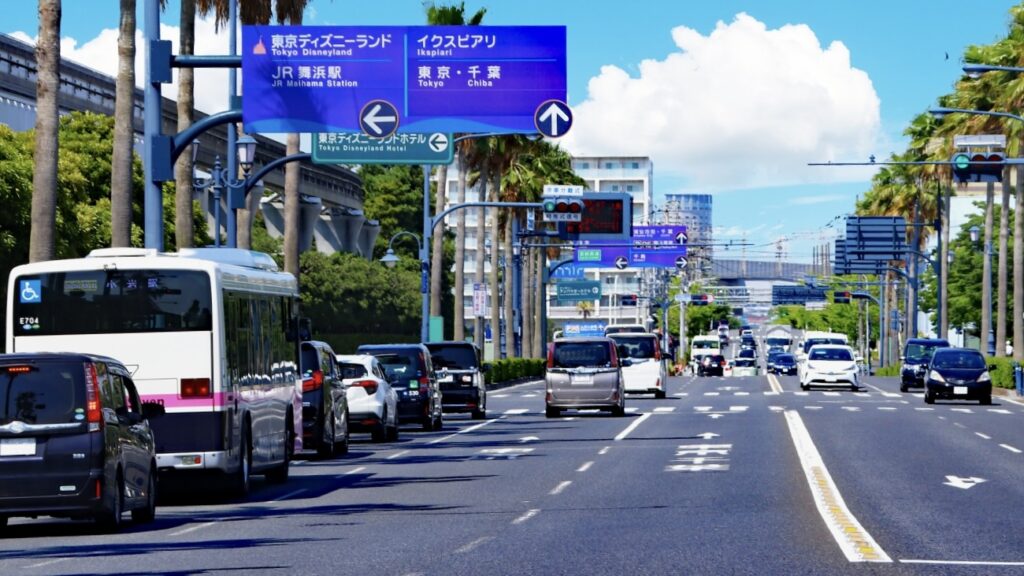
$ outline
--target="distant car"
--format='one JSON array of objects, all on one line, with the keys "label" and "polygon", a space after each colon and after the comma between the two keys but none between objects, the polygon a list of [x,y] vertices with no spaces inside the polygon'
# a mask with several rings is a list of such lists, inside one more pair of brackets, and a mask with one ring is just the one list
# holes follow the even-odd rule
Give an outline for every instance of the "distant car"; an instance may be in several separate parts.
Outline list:
[{"label": "distant car", "polygon": [[302,375],[302,424],[303,446],[315,449],[320,457],[330,457],[348,452],[349,438],[349,411],[345,388],[340,377],[334,352],[327,343],[319,341],[304,341],[300,347],[300,371]]},{"label": "distant car", "polygon": [[442,395],[435,374],[429,350],[422,344],[383,344],[358,346],[357,353],[376,356],[384,368],[388,379],[398,396],[398,413],[400,422],[419,422],[424,430],[439,430],[443,427],[442,404]]},{"label": "distant car", "polygon": [[399,436],[398,404],[397,395],[387,377],[385,370],[376,357],[366,354],[357,355],[339,355],[337,359],[341,379],[345,386],[349,409],[350,430],[356,432],[370,432],[373,442],[396,441]]},{"label": "distant car", "polygon": [[152,521],[155,516],[157,497],[157,475],[155,441],[147,420],[164,414],[163,404],[142,403],[129,371],[118,361],[107,357],[72,353],[0,354],[0,397],[8,399],[0,416],[0,526],[5,526],[9,517],[49,515],[58,517],[91,518],[104,530],[115,530],[121,526],[123,513],[130,510],[133,521],[140,523]]},{"label": "distant car", "polygon": [[619,333],[647,333],[648,331],[643,325],[637,324],[620,324],[616,325],[610,325],[606,327],[604,332],[606,336]]},{"label": "distant car", "polygon": [[740,345],[741,350],[744,349],[757,349],[757,344],[756,340],[753,336],[747,335],[745,336],[741,336]]},{"label": "distant car", "polygon": [[739,359],[751,359],[756,361],[758,357],[756,349],[750,348],[743,348],[738,351],[736,358]]},{"label": "distant car", "polygon": [[735,358],[732,363],[732,377],[757,376],[759,371],[756,359],[750,358]]},{"label": "distant car", "polygon": [[443,408],[444,412],[469,412],[473,419],[486,419],[487,396],[484,377],[485,368],[480,361],[480,352],[475,344],[463,341],[447,341],[445,342],[430,342],[425,345],[430,351],[434,368],[439,372],[438,381],[442,392]]},{"label": "distant car", "polygon": [[610,336],[616,344],[620,359],[631,359],[631,366],[623,367],[624,389],[625,393],[653,393],[655,397],[661,399],[666,397],[667,372],[661,349],[660,339],[654,334],[621,333]]},{"label": "distant car", "polygon": [[619,360],[615,342],[608,337],[598,338],[576,338],[560,339],[549,344],[547,358],[545,412],[547,418],[559,417],[564,409],[601,409],[610,411],[614,416],[625,416],[625,395],[622,367],[630,367],[633,362],[629,358]]},{"label": "distant car", "polygon": [[698,375],[703,376],[724,376],[725,369],[728,365],[728,362],[724,355],[718,354],[703,357],[701,364],[699,366]]},{"label": "distant car", "polygon": [[855,361],[855,355],[851,348],[843,345],[819,344],[810,348],[802,370],[800,383],[801,389],[806,390],[815,385],[836,386],[845,384],[855,391],[859,388],[859,369]]},{"label": "distant car", "polygon": [[950,347],[949,341],[942,339],[923,339],[915,338],[907,340],[902,356],[900,392],[907,392],[910,387],[923,387],[929,367],[929,362],[934,350],[941,348],[946,348]]},{"label": "distant car", "polygon": [[992,383],[984,357],[977,350],[961,348],[938,348],[933,352],[930,362],[929,371],[926,377],[924,399],[926,403],[931,404],[937,399],[976,399],[983,405],[991,404]]},{"label": "distant car", "polygon": [[718,328],[718,335],[722,346],[726,346],[730,343],[729,330],[729,325],[720,325]]},{"label": "distant car", "polygon": [[797,375],[798,367],[795,355],[788,353],[776,355],[769,369],[775,374]]}]

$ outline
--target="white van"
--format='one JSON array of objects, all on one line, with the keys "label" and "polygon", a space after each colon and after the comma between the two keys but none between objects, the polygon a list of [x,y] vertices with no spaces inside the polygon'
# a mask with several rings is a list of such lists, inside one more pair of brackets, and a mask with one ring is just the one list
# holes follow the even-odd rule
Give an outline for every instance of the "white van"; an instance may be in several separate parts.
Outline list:
[{"label": "white van", "polygon": [[706,335],[693,337],[691,341],[690,358],[690,364],[695,374],[702,357],[709,355],[721,355],[721,349],[720,338],[716,335]]}]

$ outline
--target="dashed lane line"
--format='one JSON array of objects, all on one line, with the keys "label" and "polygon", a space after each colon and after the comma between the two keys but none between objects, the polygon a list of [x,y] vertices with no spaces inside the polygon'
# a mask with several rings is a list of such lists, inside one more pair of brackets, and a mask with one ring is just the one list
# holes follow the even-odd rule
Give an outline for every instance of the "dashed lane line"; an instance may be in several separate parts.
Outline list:
[{"label": "dashed lane line", "polygon": [[452,434],[426,442],[429,445],[437,444],[446,441],[459,435],[471,432],[497,421],[494,418],[462,429]]},{"label": "dashed lane line", "polygon": [[507,416],[514,415],[520,415],[528,413],[530,409],[508,409],[503,414]]},{"label": "dashed lane line", "polygon": [[656,407],[654,410],[655,413],[670,413],[675,411],[677,407],[671,406],[662,406],[660,407]]},{"label": "dashed lane line", "polygon": [[337,479],[341,479],[346,476],[356,474],[362,472],[367,468],[364,466],[360,466],[355,468],[340,475],[336,476]]},{"label": "dashed lane line", "polygon": [[581,465],[577,470],[577,472],[586,472],[594,463],[593,461],[589,461]]},{"label": "dashed lane line", "polygon": [[989,436],[980,432],[975,432],[975,436],[976,435],[986,440],[991,440],[991,436]]},{"label": "dashed lane line", "polygon": [[201,529],[207,527],[212,526],[217,523],[213,521],[187,527],[181,530],[176,531],[169,534],[169,536],[175,537],[176,536],[181,536]]},{"label": "dashed lane line", "polygon": [[548,493],[551,495],[557,495],[564,491],[568,486],[572,484],[572,481],[561,481],[555,488],[554,488]]},{"label": "dashed lane line", "polygon": [[409,450],[404,450],[399,452],[398,452],[391,455],[386,458],[387,460],[391,460],[399,458],[409,453]]},{"label": "dashed lane line", "polygon": [[977,566],[1024,566],[1024,562],[1004,561],[968,561],[946,560],[905,559],[900,559],[899,563],[915,564],[950,565]]},{"label": "dashed lane line", "polygon": [[1007,450],[1016,454],[1018,454],[1022,453],[1022,451],[1010,445],[1004,444],[1000,444],[999,446]]},{"label": "dashed lane line", "polygon": [[531,509],[526,512],[520,516],[511,521],[512,525],[517,525],[527,521],[537,515],[542,510],[538,509]]},{"label": "dashed lane line", "polygon": [[478,538],[455,550],[454,553],[461,554],[469,552],[481,545],[495,538],[491,536],[486,536]]},{"label": "dashed lane line", "polygon": [[809,486],[819,512],[838,545],[850,562],[891,562],[891,559],[864,528],[848,508],[814,444],[812,439],[798,412],[794,410],[786,410],[785,415],[790,433]]},{"label": "dashed lane line", "polygon": [[25,568],[39,568],[55,564],[66,561],[72,558],[55,558],[57,559],[52,559],[26,566]]},{"label": "dashed lane line", "polygon": [[640,416],[626,428],[616,436],[614,438],[615,441],[620,441],[627,437],[630,433],[634,431],[641,423],[651,416],[651,413],[645,413]]},{"label": "dashed lane line", "polygon": [[298,489],[272,500],[276,502],[287,500],[291,498],[307,491],[307,489]]},{"label": "dashed lane line", "polygon": [[598,455],[603,455],[607,454],[610,449],[610,446],[605,446],[607,447],[603,447],[598,453]]}]

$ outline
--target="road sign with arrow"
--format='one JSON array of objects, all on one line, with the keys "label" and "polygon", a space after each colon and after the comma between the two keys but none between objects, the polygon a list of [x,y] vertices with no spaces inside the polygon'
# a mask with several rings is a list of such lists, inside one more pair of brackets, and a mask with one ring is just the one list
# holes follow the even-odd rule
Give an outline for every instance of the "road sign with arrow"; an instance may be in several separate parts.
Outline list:
[{"label": "road sign with arrow", "polygon": [[549,100],[542,103],[536,110],[534,119],[538,132],[547,137],[552,138],[558,138],[565,135],[571,127],[573,120],[572,111],[566,103],[558,100]]},{"label": "road sign with arrow", "polygon": [[312,158],[315,163],[328,164],[427,164],[436,165],[449,164],[453,161],[454,149],[452,143],[452,135],[440,132],[428,133],[396,133],[384,138],[374,138],[358,132],[322,133],[313,135],[312,150]]}]

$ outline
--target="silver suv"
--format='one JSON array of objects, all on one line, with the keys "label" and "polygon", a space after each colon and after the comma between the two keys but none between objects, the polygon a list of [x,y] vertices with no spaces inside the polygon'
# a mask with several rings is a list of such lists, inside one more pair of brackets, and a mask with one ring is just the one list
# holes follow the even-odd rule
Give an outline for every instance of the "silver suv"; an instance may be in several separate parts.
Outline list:
[{"label": "silver suv", "polygon": [[624,382],[621,367],[633,364],[627,357],[620,362],[614,341],[606,337],[594,338],[576,338],[560,339],[550,344],[548,350],[546,380],[546,417],[559,417],[564,409],[604,409],[616,416],[624,416]]}]

